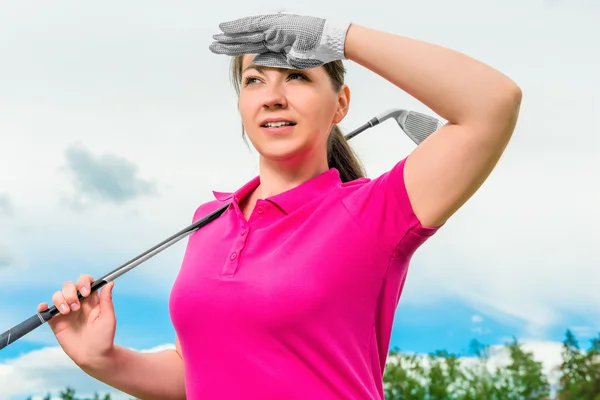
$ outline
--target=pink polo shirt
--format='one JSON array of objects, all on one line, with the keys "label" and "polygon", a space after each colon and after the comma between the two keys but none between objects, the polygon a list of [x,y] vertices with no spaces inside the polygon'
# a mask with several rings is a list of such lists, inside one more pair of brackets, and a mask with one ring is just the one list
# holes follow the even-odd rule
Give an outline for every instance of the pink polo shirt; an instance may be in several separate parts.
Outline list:
[{"label": "pink polo shirt", "polygon": [[228,202],[233,202],[222,216],[189,236],[181,269],[172,289],[169,302],[170,314],[182,347],[188,400],[271,399],[301,400],[334,399],[383,399],[382,378],[388,352],[394,315],[405,280],[410,259],[416,249],[440,228],[423,227],[414,214],[408,199],[403,177],[404,158],[391,170],[375,179],[361,179],[342,184],[338,170],[332,169],[293,189],[258,202],[247,222],[237,204],[259,184],[259,177],[255,178],[233,194],[215,193],[216,199],[200,206],[193,217],[194,222]]}]

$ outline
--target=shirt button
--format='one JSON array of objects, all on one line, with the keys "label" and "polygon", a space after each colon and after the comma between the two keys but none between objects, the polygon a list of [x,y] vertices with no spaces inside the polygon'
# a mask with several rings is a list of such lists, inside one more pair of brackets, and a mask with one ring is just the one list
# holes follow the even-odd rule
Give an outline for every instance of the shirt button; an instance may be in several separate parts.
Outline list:
[{"label": "shirt button", "polygon": [[263,213],[263,209],[262,207],[258,207],[257,212],[259,213],[257,214],[261,214]]},{"label": "shirt button", "polygon": [[230,258],[231,260],[235,260],[237,256],[237,255],[235,252],[231,254]]}]

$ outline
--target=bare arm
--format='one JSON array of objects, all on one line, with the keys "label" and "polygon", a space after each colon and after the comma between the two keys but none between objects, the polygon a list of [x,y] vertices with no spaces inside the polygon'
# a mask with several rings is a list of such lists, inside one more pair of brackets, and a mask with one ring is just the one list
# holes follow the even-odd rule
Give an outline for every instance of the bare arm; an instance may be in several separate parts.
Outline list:
[{"label": "bare arm", "polygon": [[108,385],[137,398],[143,400],[185,400],[186,396],[185,392],[183,362],[178,338],[176,342],[177,350],[167,350],[151,353],[141,353],[116,345],[113,352],[105,361],[98,365],[87,365],[81,367],[85,372],[96,379],[102,381]]},{"label": "bare arm", "polygon": [[383,77],[423,103],[449,123],[428,138],[409,155],[405,167],[405,181],[409,197],[416,215],[424,226],[439,226],[458,210],[478,189],[488,177],[500,158],[513,132],[518,116],[522,94],[519,87],[503,74],[484,64],[458,52],[436,45],[352,24],[346,36],[345,56]]}]

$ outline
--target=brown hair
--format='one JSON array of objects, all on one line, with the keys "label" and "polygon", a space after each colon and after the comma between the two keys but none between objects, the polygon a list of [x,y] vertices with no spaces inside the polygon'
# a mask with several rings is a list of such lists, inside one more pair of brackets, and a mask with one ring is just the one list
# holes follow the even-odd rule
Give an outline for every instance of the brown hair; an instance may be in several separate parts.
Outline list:
[{"label": "brown hair", "polygon": [[[346,182],[351,181],[366,175],[363,167],[360,161],[348,142],[338,125],[334,125],[328,138],[327,151],[328,164],[329,168],[335,168],[339,171],[342,182]],[[323,66],[330,78],[335,91],[338,93],[344,83],[344,78],[346,70],[341,60],[325,63]],[[243,56],[237,56],[232,58],[231,69],[231,81],[239,97],[242,77],[242,66]],[[242,133],[245,139],[245,133],[242,126]]]}]

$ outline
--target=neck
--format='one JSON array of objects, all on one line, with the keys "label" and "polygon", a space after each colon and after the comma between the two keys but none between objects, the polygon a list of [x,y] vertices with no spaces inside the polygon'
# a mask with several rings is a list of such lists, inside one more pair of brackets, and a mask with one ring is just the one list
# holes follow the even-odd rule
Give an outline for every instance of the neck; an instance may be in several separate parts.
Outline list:
[{"label": "neck", "polygon": [[308,158],[312,160],[295,163],[284,163],[277,161],[265,159],[261,157],[259,166],[260,170],[260,184],[255,192],[255,198],[265,198],[270,197],[291,189],[304,183],[325,172],[329,169],[326,156],[323,158]]}]

